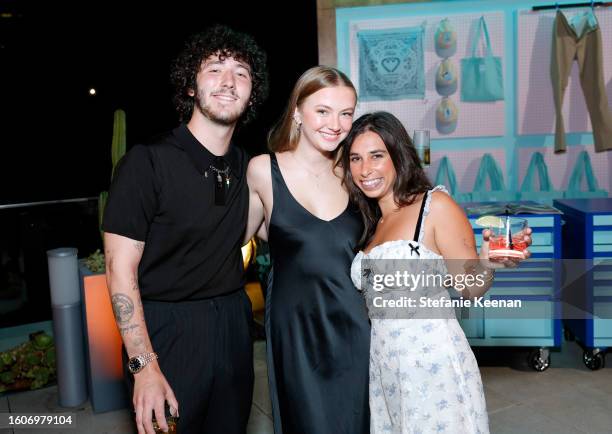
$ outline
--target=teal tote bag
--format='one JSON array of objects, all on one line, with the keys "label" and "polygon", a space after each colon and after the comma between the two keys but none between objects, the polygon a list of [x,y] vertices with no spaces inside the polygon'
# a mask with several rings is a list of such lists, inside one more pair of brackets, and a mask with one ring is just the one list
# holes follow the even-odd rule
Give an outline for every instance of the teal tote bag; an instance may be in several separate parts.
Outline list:
[{"label": "teal tote bag", "polygon": [[[520,199],[533,201],[544,204],[551,205],[554,199],[558,199],[564,197],[563,192],[554,190],[549,176],[547,167],[543,155],[539,152],[535,152],[531,159],[527,171],[520,188]],[[535,175],[537,172],[539,184],[539,190],[534,190]]]},{"label": "teal tote bag", "polygon": [[[608,197],[608,192],[602,189],[599,189],[598,182],[593,172],[591,161],[589,155],[586,151],[582,151],[579,156],[575,164],[569,179],[568,186],[564,196],[568,199]],[[586,191],[581,190],[581,185],[583,177],[586,177],[587,187]]]},{"label": "teal tote bag", "polygon": [[436,175],[434,185],[446,185],[454,200],[458,202],[471,202],[471,193],[461,193],[457,191],[457,185],[455,172],[447,156],[444,156],[441,160]]},{"label": "teal tote bag", "polygon": [[[484,17],[481,17],[476,31],[471,42],[472,47],[471,56],[461,59],[461,100],[467,102],[487,102],[504,100],[502,62],[500,57],[493,56],[490,40],[486,23]],[[485,39],[485,53],[484,57],[477,57],[476,52],[481,33]]]},{"label": "teal tote bag", "polygon": [[[487,153],[482,158],[478,171],[473,190],[471,194],[473,202],[484,202],[493,201],[510,202],[518,200],[518,194],[514,191],[508,191],[505,186],[502,172],[492,155]],[[487,190],[487,179],[489,179],[490,185],[490,190]]]}]

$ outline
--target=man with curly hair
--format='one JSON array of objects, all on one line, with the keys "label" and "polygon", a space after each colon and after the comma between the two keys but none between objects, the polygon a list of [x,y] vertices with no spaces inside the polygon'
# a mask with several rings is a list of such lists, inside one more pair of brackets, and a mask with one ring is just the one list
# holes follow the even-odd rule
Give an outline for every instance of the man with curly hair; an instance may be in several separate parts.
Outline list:
[{"label": "man with curly hair", "polygon": [[179,430],[181,434],[200,433],[244,434],[250,412],[253,387],[253,350],[250,330],[252,315],[250,302],[243,288],[245,283],[240,249],[247,224],[248,192],[246,181],[247,155],[230,142],[236,126],[252,119],[267,93],[266,56],[251,37],[223,26],[215,26],[190,39],[173,65],[171,79],[175,89],[174,101],[182,123],[171,132],[155,139],[147,146],[137,145],[127,153],[116,170],[103,222],[108,284],[116,319],[125,346],[126,374],[132,395],[138,433],[153,434],[153,416],[162,430],[167,431],[166,414],[180,415]]}]

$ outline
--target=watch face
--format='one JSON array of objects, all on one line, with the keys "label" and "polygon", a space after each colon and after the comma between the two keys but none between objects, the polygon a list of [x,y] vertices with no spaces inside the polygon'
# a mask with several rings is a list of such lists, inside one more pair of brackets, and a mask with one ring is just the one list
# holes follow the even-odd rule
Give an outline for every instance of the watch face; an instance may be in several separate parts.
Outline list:
[{"label": "watch face", "polygon": [[136,373],[142,369],[142,363],[139,358],[134,357],[136,358],[131,358],[128,363],[128,368],[132,373]]}]

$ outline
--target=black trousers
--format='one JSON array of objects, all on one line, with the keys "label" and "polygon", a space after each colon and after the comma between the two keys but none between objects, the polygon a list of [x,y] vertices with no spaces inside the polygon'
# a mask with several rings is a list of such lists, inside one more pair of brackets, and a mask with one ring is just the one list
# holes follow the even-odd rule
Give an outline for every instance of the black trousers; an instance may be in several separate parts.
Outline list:
[{"label": "black trousers", "polygon": [[[174,303],[164,302],[142,301],[148,332],[162,372],[172,388],[179,404],[180,416],[177,427],[179,434],[245,434],[251,407],[254,377],[253,366],[253,347],[251,335],[252,315],[251,302],[243,289],[231,294],[204,300]],[[133,377],[126,369],[130,399],[133,395]]]}]

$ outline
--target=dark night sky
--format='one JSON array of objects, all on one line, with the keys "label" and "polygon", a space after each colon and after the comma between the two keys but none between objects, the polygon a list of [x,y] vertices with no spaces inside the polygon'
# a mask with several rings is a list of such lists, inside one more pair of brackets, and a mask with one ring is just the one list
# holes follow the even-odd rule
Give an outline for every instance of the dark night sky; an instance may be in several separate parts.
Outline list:
[{"label": "dark night sky", "polygon": [[[267,131],[281,113],[294,82],[304,70],[317,63],[316,0],[271,2],[255,1],[201,1],[197,3],[168,2],[155,6],[152,2],[133,4],[127,2],[103,1],[65,3],[0,0],[0,162],[0,203],[8,203],[93,196],[108,187],[110,172],[110,148],[114,108],[123,108],[127,113],[128,148],[152,135],[173,128],[178,121],[171,104],[171,91],[168,81],[169,65],[188,35],[213,23],[222,23],[252,34],[268,53],[271,85],[271,93],[257,120],[238,134],[236,141],[255,154],[264,151]],[[92,87],[98,91],[97,97],[89,97],[88,90]]]}]

